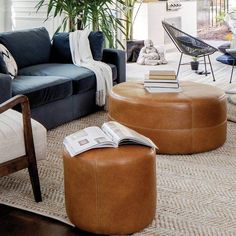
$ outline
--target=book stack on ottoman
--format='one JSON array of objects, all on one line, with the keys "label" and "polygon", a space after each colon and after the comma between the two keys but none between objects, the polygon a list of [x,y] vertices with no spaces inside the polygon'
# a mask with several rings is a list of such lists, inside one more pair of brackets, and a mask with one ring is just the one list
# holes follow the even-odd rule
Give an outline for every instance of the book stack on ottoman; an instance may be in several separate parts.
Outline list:
[{"label": "book stack on ottoman", "polygon": [[178,83],[177,77],[175,71],[171,71],[155,70],[151,70],[148,72],[150,73],[145,76],[144,85],[145,88],[148,92],[153,93],[158,93],[162,92],[175,93],[182,91],[182,90],[179,86],[179,81]]},{"label": "book stack on ottoman", "polygon": [[[64,166],[65,199],[66,211],[71,222],[77,227],[83,230],[94,233],[110,235],[119,234],[130,234],[141,230],[150,224],[155,216],[156,204],[156,153],[155,148],[138,145],[124,145],[117,148],[93,148],[78,154],[73,157],[69,154],[68,149],[71,153],[70,145],[73,145],[77,135],[77,140],[80,144],[85,145],[86,141],[80,142],[87,138],[89,143],[98,140],[97,134],[105,137],[100,137],[100,142],[105,142],[99,146],[105,146],[108,142],[103,138],[109,139],[110,134],[107,136],[102,134],[105,130],[103,125],[102,129],[98,132],[98,127],[91,127],[78,132],[74,136],[69,136],[65,139],[64,143],[66,147],[63,154]],[[132,132],[119,129],[119,125],[115,126],[117,122],[108,123],[115,131],[117,135],[122,133],[132,137]],[[89,138],[89,133],[93,135],[94,139]],[[123,140],[128,141],[129,138]]]}]

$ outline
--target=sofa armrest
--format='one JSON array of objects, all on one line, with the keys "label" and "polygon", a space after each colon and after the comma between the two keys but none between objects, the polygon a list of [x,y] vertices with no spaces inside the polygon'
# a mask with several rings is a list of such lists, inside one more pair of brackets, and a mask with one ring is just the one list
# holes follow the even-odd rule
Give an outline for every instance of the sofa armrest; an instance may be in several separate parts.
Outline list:
[{"label": "sofa armrest", "polygon": [[117,68],[117,83],[125,82],[126,80],[126,55],[125,51],[114,49],[104,49],[103,52],[103,57],[102,61],[106,63],[114,64]]},{"label": "sofa armrest", "polygon": [[0,73],[0,103],[2,103],[11,98],[12,96],[12,79],[9,75]]}]

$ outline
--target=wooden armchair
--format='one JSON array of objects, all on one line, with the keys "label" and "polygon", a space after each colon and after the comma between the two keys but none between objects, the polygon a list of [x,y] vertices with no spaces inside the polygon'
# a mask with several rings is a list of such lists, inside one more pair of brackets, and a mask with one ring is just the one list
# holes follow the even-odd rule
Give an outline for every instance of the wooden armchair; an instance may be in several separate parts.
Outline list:
[{"label": "wooden armchair", "polygon": [[[38,136],[37,139],[38,141],[40,137],[40,141],[44,144],[39,147],[46,150],[46,129],[42,125],[35,121],[31,119],[29,104],[27,96],[22,95],[18,95],[1,104],[0,105],[0,171],[0,176],[4,176],[23,169],[28,168],[29,173],[34,195],[35,201],[38,202],[42,201],[40,186],[37,167],[35,150],[32,129],[32,122],[37,129],[34,133],[34,136]],[[20,103],[22,111],[22,115],[18,112],[10,109]]]}]

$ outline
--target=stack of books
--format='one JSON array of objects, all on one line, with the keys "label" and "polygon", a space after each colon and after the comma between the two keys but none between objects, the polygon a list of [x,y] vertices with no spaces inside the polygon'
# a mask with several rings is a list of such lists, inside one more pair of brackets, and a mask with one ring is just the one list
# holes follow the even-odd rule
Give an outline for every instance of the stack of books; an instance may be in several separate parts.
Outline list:
[{"label": "stack of books", "polygon": [[163,71],[157,70],[151,70],[146,76],[145,80],[144,81],[144,86],[147,91],[151,93],[166,92],[173,92],[173,93],[182,91],[180,87],[179,88],[179,83],[177,79],[175,71],[167,71],[161,70]]}]

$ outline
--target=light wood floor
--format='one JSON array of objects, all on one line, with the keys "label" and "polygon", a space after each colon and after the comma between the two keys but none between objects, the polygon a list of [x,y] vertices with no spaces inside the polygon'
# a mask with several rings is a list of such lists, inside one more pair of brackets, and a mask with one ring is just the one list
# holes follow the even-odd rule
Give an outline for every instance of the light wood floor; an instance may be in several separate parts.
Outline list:
[{"label": "light wood floor", "polygon": [[[232,84],[229,84],[230,74],[231,74],[232,66],[223,64],[215,60],[219,56],[223,53],[217,52],[210,56],[214,73],[215,75],[216,82],[213,82],[212,74],[208,75],[209,76],[195,74],[195,72],[191,70],[190,65],[184,65],[180,67],[180,72],[178,78],[180,80],[188,80],[196,82],[210,84],[221,88],[226,91],[230,90],[236,93],[236,68],[235,66]],[[145,75],[151,70],[173,70],[177,71],[180,54],[176,49],[166,52],[166,58],[169,63],[165,65],[149,66],[143,65],[139,65],[136,63],[127,63],[126,69],[127,71],[127,81],[131,81],[144,80]],[[183,56],[183,62],[189,62],[193,59],[189,56]],[[216,42],[211,43],[216,47],[222,44],[222,42]],[[204,70],[204,66],[202,63],[199,68],[199,72]],[[210,68],[208,64],[207,69],[210,72]]]}]

